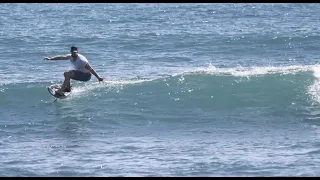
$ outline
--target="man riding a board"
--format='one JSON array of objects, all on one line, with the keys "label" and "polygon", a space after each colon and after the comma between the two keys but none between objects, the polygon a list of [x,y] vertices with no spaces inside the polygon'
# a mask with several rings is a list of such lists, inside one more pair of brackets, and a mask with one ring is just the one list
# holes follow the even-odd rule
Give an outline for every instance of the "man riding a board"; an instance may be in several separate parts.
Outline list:
[{"label": "man riding a board", "polygon": [[104,78],[100,77],[96,72],[90,65],[86,57],[78,53],[78,48],[73,46],[72,46],[70,51],[71,53],[64,56],[45,57],[44,59],[47,60],[70,60],[71,64],[74,66],[75,70],[71,70],[63,73],[65,78],[63,83],[60,89],[54,92],[60,96],[64,96],[64,92],[70,92],[71,90],[71,86],[70,81],[71,79],[81,81],[89,81],[91,78],[91,74],[93,74],[99,81],[99,82],[104,80]]}]

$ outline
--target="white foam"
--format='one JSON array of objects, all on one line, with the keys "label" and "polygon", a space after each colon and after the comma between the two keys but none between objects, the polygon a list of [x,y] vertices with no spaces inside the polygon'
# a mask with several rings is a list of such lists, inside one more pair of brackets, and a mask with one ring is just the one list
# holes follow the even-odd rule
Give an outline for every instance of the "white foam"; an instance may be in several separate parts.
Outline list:
[{"label": "white foam", "polygon": [[318,65],[316,65],[312,67],[314,77],[317,77],[315,78],[320,79],[320,66]]},{"label": "white foam", "polygon": [[[142,79],[144,80],[138,79],[135,79],[131,80],[106,80],[102,82],[86,83],[85,83],[82,85],[77,85],[73,86],[72,92],[70,96],[71,97],[75,97],[81,95],[85,95],[94,90],[102,88],[107,91],[111,89],[112,88],[118,88],[122,89],[123,85],[136,84],[145,82],[150,81],[152,81],[152,79]],[[106,88],[107,86],[107,90]]]},{"label": "white foam", "polygon": [[[320,68],[318,65],[300,66],[299,65],[293,66],[273,67],[275,66],[257,67],[258,66],[251,67],[246,67],[224,68],[218,68],[213,65],[209,64],[209,67],[188,68],[176,69],[177,73],[172,73],[172,76],[177,76],[186,74],[203,73],[207,74],[226,75],[245,77],[261,75],[268,74],[274,74],[278,73],[283,74],[291,74],[303,71],[314,71],[316,77],[320,77]],[[48,82],[47,76],[43,77],[30,77],[26,79],[22,78],[22,74],[15,74],[14,78],[3,77],[0,81],[0,83],[5,84],[17,83],[24,82],[22,83],[44,82]],[[110,86],[114,85],[115,86],[120,85],[141,83],[154,80],[154,79],[132,79],[128,80],[117,80],[105,81],[104,84],[108,84]],[[51,77],[56,77],[55,75]],[[61,81],[61,78],[58,80]],[[2,77],[1,75],[0,73],[0,77]],[[160,78],[155,78],[158,79]]]},{"label": "white foam", "polygon": [[314,102],[314,103],[319,104],[320,104],[320,66],[318,65],[316,65],[312,67],[314,77],[316,78],[314,82],[310,87],[309,85],[308,92],[308,93],[311,97]]},{"label": "white foam", "polygon": [[276,73],[283,74],[292,74],[303,71],[309,71],[313,70],[313,66],[297,66],[299,65],[294,66],[290,66],[276,67],[272,66],[262,67],[255,67],[257,66],[251,67],[246,67],[226,68],[217,68],[212,65],[210,65],[206,68],[198,68],[192,72],[188,73],[193,73],[198,72],[211,74],[224,75],[240,76],[241,77],[253,76],[269,74],[278,74]]}]

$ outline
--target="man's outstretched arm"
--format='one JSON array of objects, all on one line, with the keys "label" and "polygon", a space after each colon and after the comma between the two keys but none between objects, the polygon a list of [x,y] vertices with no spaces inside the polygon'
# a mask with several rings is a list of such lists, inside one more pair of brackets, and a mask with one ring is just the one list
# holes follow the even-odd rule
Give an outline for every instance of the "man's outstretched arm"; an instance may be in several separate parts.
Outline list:
[{"label": "man's outstretched arm", "polygon": [[46,60],[66,60],[70,59],[70,55],[64,55],[66,56],[61,56],[47,57],[43,58]]}]

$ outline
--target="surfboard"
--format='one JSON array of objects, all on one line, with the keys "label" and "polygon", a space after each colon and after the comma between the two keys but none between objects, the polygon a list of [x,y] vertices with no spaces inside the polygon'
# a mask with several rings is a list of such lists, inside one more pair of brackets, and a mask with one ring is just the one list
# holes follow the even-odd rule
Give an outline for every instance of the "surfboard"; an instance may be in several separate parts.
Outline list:
[{"label": "surfboard", "polygon": [[49,93],[53,96],[57,98],[63,99],[68,97],[71,93],[71,91],[69,92],[64,92],[64,94],[65,95],[61,96],[55,93],[59,88],[60,90],[61,85],[59,84],[55,84],[48,86],[47,89]]}]

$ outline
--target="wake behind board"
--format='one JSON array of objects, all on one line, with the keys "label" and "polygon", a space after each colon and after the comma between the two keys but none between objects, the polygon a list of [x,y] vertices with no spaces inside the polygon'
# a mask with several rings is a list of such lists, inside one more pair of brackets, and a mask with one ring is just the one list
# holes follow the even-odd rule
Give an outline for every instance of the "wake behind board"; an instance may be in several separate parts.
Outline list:
[{"label": "wake behind board", "polygon": [[55,93],[59,88],[60,90],[61,85],[57,84],[52,84],[54,85],[49,85],[51,86],[47,87],[49,93],[53,96],[57,98],[63,99],[68,97],[71,93],[71,91],[69,92],[64,92],[64,94],[65,95],[61,96]]}]

